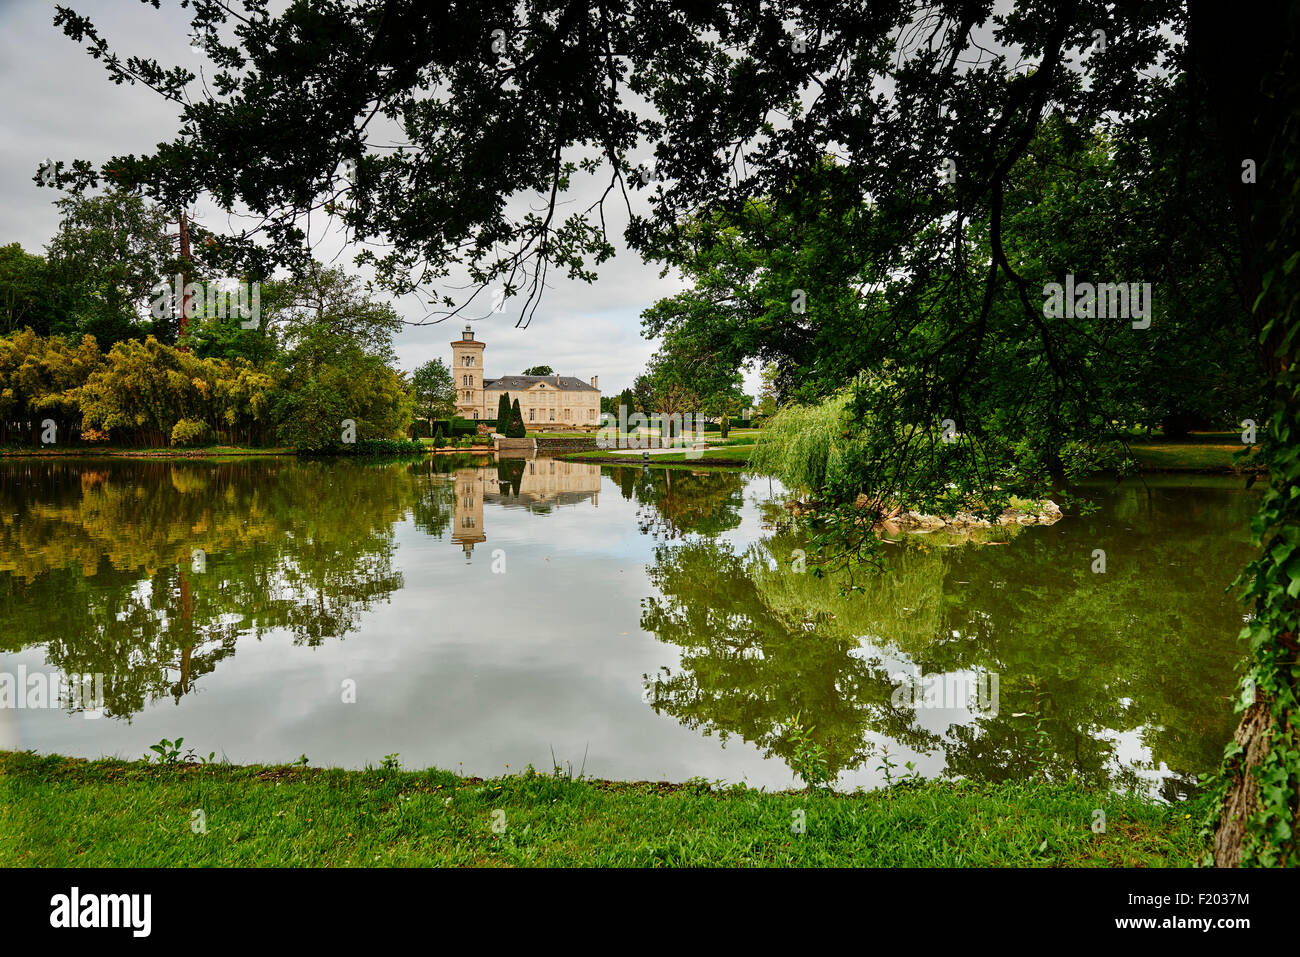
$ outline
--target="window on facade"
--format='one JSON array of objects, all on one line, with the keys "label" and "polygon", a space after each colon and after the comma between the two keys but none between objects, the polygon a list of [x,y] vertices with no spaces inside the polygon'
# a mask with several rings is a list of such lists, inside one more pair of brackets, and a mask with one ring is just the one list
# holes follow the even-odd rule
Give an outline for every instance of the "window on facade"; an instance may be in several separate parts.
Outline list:
[{"label": "window on facade", "polygon": [[479,417],[479,414],[477,408],[473,413],[473,417],[476,421]]},{"label": "window on facade", "polygon": [[529,411],[529,422],[534,421],[534,410],[530,408]]}]

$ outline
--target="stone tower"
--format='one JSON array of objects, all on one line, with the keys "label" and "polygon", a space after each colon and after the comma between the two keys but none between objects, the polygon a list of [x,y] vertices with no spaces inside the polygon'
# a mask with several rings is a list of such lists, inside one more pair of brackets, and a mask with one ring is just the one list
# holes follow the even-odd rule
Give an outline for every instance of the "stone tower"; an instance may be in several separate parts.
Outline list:
[{"label": "stone tower", "polygon": [[484,374],[483,355],[486,343],[475,340],[471,327],[467,324],[459,339],[451,342],[453,362],[452,375],[457,391],[456,416],[467,419],[479,418],[484,406]]}]

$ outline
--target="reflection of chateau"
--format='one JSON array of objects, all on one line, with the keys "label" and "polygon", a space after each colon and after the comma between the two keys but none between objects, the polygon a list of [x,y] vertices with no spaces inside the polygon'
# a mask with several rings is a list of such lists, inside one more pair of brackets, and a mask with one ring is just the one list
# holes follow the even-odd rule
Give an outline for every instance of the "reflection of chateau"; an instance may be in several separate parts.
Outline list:
[{"label": "reflection of chateau", "polygon": [[452,542],[461,545],[468,559],[475,544],[485,541],[483,505],[485,501],[501,506],[527,508],[576,504],[589,500],[597,507],[602,473],[598,465],[561,461],[549,458],[504,460],[501,465],[458,469],[454,474],[455,502]]},{"label": "reflection of chateau", "polygon": [[456,471],[454,478],[455,490],[455,502],[452,541],[461,545],[467,557],[472,553],[474,545],[485,540],[483,532],[483,481],[478,473],[495,470],[466,468]]}]

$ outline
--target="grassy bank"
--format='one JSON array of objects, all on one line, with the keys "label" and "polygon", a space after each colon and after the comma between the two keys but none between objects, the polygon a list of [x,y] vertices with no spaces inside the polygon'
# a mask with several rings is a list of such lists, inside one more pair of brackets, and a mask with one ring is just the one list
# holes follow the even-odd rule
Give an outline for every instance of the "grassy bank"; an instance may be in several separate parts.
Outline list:
[{"label": "grassy bank", "polygon": [[[408,772],[380,769],[353,772],[295,767],[247,767],[80,760],[0,751],[0,862],[2,866],[854,866],[1191,866],[1200,851],[1190,810],[1063,785],[933,782],[858,795],[759,792],[752,789],[575,780],[530,772],[485,781],[438,771]],[[1105,834],[1091,831],[1096,807],[1106,811]],[[805,834],[791,833],[800,811],[806,824]],[[207,832],[196,833],[200,810]]]},{"label": "grassy bank", "polygon": [[1244,450],[1239,433],[1198,433],[1184,438],[1170,439],[1157,436],[1150,438],[1129,438],[1129,447],[1142,472],[1192,472],[1231,473],[1240,470],[1233,458]]},{"label": "grassy bank", "polygon": [[295,455],[295,450],[288,447],[269,447],[216,445],[180,448],[172,447],[121,447],[87,444],[89,445],[60,447],[20,446],[0,447],[0,457],[43,457],[101,458],[106,457],[137,458],[203,458]]},{"label": "grassy bank", "polygon": [[622,464],[660,466],[676,465],[691,467],[718,467],[743,468],[748,464],[753,445],[741,445],[732,447],[706,450],[699,457],[687,459],[686,453],[667,453],[650,455],[647,462],[638,451],[611,451],[599,450],[575,453],[561,457],[567,461],[593,462],[597,464],[617,465]]}]

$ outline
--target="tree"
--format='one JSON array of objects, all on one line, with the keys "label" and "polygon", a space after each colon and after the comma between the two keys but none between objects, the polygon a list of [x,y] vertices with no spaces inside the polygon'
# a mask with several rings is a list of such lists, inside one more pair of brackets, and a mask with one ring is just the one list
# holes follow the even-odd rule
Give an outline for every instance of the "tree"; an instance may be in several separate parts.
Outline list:
[{"label": "tree", "polygon": [[434,418],[446,418],[455,414],[456,388],[450,371],[441,359],[433,359],[421,365],[412,375],[411,380],[414,388],[417,412],[431,423]]},{"label": "tree", "polygon": [[[386,285],[407,292],[414,266],[465,264],[477,290],[500,284],[522,292],[521,324],[533,315],[550,267],[587,280],[611,253],[602,201],[563,218],[565,194],[575,173],[609,167],[609,198],[649,193],[649,213],[633,211],[625,236],[631,248],[672,264],[690,257],[694,223],[721,229],[765,205],[775,214],[763,241],[790,249],[799,286],[771,290],[790,310],[783,328],[792,343],[809,334],[806,316],[826,320],[857,292],[888,316],[883,343],[856,335],[843,349],[875,348],[902,361],[853,387],[852,405],[889,429],[935,434],[944,420],[959,424],[967,440],[893,468],[897,492],[932,494],[935,466],[948,469],[970,495],[1001,487],[1002,476],[982,464],[1013,459],[1026,482],[1064,478],[1063,456],[1111,422],[1103,346],[1117,342],[1118,329],[1096,342],[1043,312],[1036,275],[1022,274],[1004,214],[1018,166],[1051,113],[1135,143],[1161,124],[1209,147],[1182,151],[1179,170],[1196,169],[1231,213],[1231,230],[1214,238],[1233,250],[1235,288],[1257,331],[1259,370],[1275,384],[1293,364],[1294,325],[1286,248],[1277,242],[1288,208],[1292,102],[1297,23],[1282,0],[1267,0],[1247,17],[1223,4],[1016,3],[994,14],[992,5],[832,2],[803,7],[702,2],[684,11],[664,6],[529,8],[494,37],[496,18],[362,0],[273,13],[262,3],[196,5],[190,23],[217,69],[203,90],[190,90],[191,71],[111,54],[91,20],[60,7],[54,22],[102,62],[115,82],[143,81],[181,107],[183,135],[150,154],[57,168],[56,182],[84,189],[107,177],[181,207],[200,183],[230,209],[238,202],[265,213],[279,242],[267,248],[249,231],[226,244],[231,259],[300,266],[306,252],[305,220],[318,205],[332,205]],[[1300,591],[1300,567],[1275,548],[1255,571],[1271,580],[1259,597],[1250,670],[1268,720],[1243,724],[1245,738],[1224,759],[1244,831],[1221,824],[1220,862],[1287,863],[1300,834],[1300,753],[1293,732],[1297,677],[1281,651],[1300,629],[1300,611],[1263,597]],[[406,125],[410,149],[369,149],[366,125],[379,110]],[[1159,240],[1180,239],[1198,208],[1156,221]],[[1266,436],[1266,457],[1294,461],[1295,432]],[[345,158],[357,165],[347,204],[339,205],[336,169]],[[542,206],[514,216],[506,199],[524,191],[543,195]],[[1297,402],[1285,380],[1267,396],[1288,416]],[[925,362],[916,362],[918,322],[934,337]],[[1110,195],[1144,188],[1140,176],[1104,185]],[[637,169],[631,151],[653,147],[655,168]],[[821,382],[812,398],[823,401],[844,383]],[[792,244],[783,222],[813,235]],[[1282,516],[1266,509],[1258,519],[1267,530]]]},{"label": "tree", "polygon": [[511,438],[521,438],[526,437],[526,430],[518,398],[513,400],[510,412],[508,429],[505,433],[506,437]]},{"label": "tree", "polygon": [[172,289],[179,266],[168,229],[170,219],[161,207],[132,192],[112,188],[97,196],[71,195],[55,201],[62,216],[59,231],[46,248],[49,265],[56,283],[76,292],[77,332],[93,334],[104,348],[121,339],[151,333],[167,344],[176,342],[176,317],[150,318],[145,308],[161,284]]},{"label": "tree", "polygon": [[75,324],[72,306],[79,294],[79,287],[68,285],[63,277],[56,278],[45,257],[26,253],[18,243],[0,247],[0,336],[28,327],[41,336],[74,332]]},{"label": "tree", "polygon": [[41,338],[28,328],[0,339],[0,443],[20,436],[37,445],[44,430],[41,424],[48,419],[55,423],[54,442],[60,446],[76,440],[82,424],[79,390],[102,365],[102,357],[93,336],[83,336],[79,343],[70,343],[61,337]]},{"label": "tree", "polygon": [[631,390],[635,400],[634,405],[629,407],[629,414],[635,410],[648,417],[655,413],[655,385],[652,377],[648,374],[640,374],[634,380]]},{"label": "tree", "polygon": [[499,398],[496,420],[496,431],[502,435],[506,435],[510,424],[511,410],[511,404],[508,392],[503,392]]},{"label": "tree", "polygon": [[549,376],[554,375],[554,370],[548,365],[538,365],[525,370],[521,375],[530,376]]},{"label": "tree", "polygon": [[393,438],[404,432],[411,421],[411,403],[402,380],[390,366],[394,357],[392,339],[402,323],[390,305],[379,302],[363,290],[359,280],[340,271],[315,265],[302,277],[286,281],[273,297],[276,307],[266,318],[283,350],[286,377],[274,407],[280,440],[304,450],[339,450],[348,439]]}]

